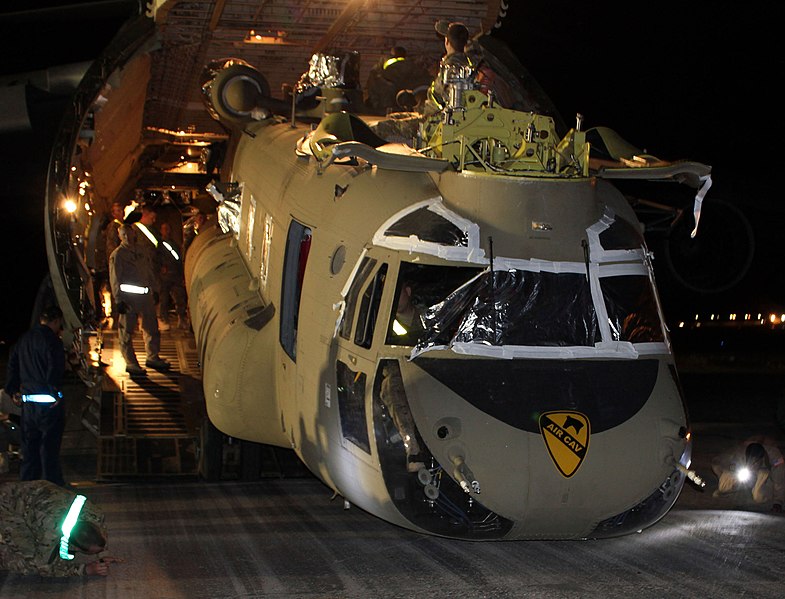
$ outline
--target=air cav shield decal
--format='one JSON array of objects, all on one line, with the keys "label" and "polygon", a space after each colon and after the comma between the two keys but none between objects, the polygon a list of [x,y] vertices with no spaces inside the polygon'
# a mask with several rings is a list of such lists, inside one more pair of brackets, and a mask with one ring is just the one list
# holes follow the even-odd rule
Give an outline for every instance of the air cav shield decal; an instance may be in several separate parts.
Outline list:
[{"label": "air cav shield decal", "polygon": [[541,414],[539,421],[540,430],[550,455],[558,470],[564,477],[569,478],[577,471],[585,457],[588,448],[590,433],[590,424],[588,418],[582,413],[571,411],[552,411]]}]

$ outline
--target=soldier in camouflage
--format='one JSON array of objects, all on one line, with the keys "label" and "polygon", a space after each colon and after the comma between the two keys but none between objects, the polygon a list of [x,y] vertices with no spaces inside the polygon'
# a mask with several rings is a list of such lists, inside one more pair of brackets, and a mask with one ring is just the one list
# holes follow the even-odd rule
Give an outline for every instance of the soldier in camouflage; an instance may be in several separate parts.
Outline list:
[{"label": "soldier in camouflage", "polygon": [[0,484],[0,569],[20,574],[36,574],[49,577],[63,577],[89,575],[108,576],[109,564],[123,561],[109,555],[88,563],[83,554],[95,555],[106,550],[107,536],[103,514],[100,509],[89,501],[85,501],[68,539],[66,555],[62,557],[61,541],[64,535],[63,525],[77,495],[73,492],[46,481],[28,481],[24,482],[9,482]]}]

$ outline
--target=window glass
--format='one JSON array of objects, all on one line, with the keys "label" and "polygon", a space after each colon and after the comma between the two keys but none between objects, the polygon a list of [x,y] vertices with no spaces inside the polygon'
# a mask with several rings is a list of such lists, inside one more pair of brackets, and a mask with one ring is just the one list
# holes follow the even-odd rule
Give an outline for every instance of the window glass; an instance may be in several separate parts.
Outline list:
[{"label": "window glass", "polygon": [[664,341],[663,329],[660,320],[653,289],[647,276],[643,275],[636,276],[624,276],[604,277],[600,279],[600,283],[607,311],[612,336],[614,341],[627,341],[632,343],[659,342]]},{"label": "window glass", "polygon": [[343,437],[365,451],[370,454],[369,435],[366,420],[365,397],[366,373],[354,371],[342,361],[336,361],[336,371],[338,388],[339,412]]},{"label": "window glass", "polygon": [[468,246],[468,234],[440,215],[430,210],[425,206],[402,217],[385,231],[385,235],[399,237],[408,238],[414,234],[419,240],[452,246]]},{"label": "window glass", "polygon": [[375,267],[377,261],[375,259],[364,257],[350,286],[346,299],[346,305],[339,332],[340,336],[348,340],[350,337],[359,294],[361,289]]},{"label": "window glass", "polygon": [[456,289],[481,272],[481,268],[422,265],[403,262],[400,267],[395,294],[397,299],[388,323],[386,344],[412,346],[417,344],[425,329],[423,316],[428,308],[441,302]]},{"label": "window glass", "polygon": [[507,345],[530,346],[593,346],[600,338],[589,284],[584,274],[540,272],[511,270],[503,271],[485,272],[449,296],[442,305],[433,307],[426,313],[425,322],[429,333],[421,342],[439,345],[447,342],[480,343],[497,346]]},{"label": "window glass", "polygon": [[[519,270],[495,271],[492,276],[490,271],[467,267],[419,266],[420,274],[425,277],[416,279],[402,266],[397,288],[400,306],[406,306],[408,297],[417,315],[416,320],[409,317],[407,321],[414,324],[409,331],[398,313],[392,314],[386,343],[404,345],[416,345],[421,349],[455,343],[478,343],[495,346],[509,345],[526,346],[591,346],[601,340],[589,284],[584,274],[540,272]],[[407,279],[411,282],[411,294],[407,290]]]},{"label": "window glass", "polygon": [[599,238],[603,249],[607,250],[630,249],[637,249],[646,244],[642,235],[639,229],[627,221],[616,215],[613,221],[609,227],[600,233]]},{"label": "window glass", "polygon": [[260,282],[262,286],[266,286],[269,269],[270,247],[271,247],[273,231],[273,221],[272,216],[268,214],[265,218],[264,233],[262,240],[262,252],[260,264]]},{"label": "window glass", "polygon": [[296,361],[296,341],[299,307],[304,274],[311,243],[311,229],[300,223],[292,221],[289,228],[285,253],[281,303],[280,332],[280,343],[291,359]]},{"label": "window glass", "polygon": [[372,344],[376,321],[379,313],[379,308],[387,272],[387,264],[382,264],[372,281],[365,290],[361,301],[355,333],[354,342],[358,345],[365,348],[370,348]]},{"label": "window glass", "polygon": [[253,254],[254,248],[253,239],[255,223],[256,209],[256,202],[252,194],[249,201],[246,236],[246,248],[248,259],[250,260]]}]

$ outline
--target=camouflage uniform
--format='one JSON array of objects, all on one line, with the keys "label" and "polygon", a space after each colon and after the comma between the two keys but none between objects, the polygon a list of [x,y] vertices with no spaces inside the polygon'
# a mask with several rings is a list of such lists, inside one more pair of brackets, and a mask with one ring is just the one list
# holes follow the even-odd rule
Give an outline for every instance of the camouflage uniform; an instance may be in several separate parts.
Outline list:
[{"label": "camouflage uniform", "polygon": [[[22,574],[37,574],[50,577],[84,576],[86,566],[84,554],[77,553],[74,560],[64,560],[60,558],[59,549],[62,534],[61,527],[76,494],[46,481],[31,481],[27,482],[10,482],[0,484],[0,569]],[[106,531],[103,512],[88,500],[82,508],[79,519],[96,523],[106,536]]]}]

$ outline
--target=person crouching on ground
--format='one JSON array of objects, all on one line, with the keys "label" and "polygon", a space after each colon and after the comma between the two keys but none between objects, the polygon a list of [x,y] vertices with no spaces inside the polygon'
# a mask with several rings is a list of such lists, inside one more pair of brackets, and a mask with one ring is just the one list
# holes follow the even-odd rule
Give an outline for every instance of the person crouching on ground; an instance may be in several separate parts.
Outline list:
[{"label": "person crouching on ground", "polygon": [[780,512],[785,501],[785,461],[781,452],[775,444],[767,439],[755,437],[747,440],[741,445],[730,452],[715,458],[711,468],[718,477],[718,487],[713,496],[717,497],[739,492],[744,493],[748,492],[755,503],[760,504],[771,503],[771,511]]},{"label": "person crouching on ground", "polygon": [[89,575],[107,576],[111,563],[122,563],[122,559],[106,555],[90,562],[85,556],[98,555],[107,549],[107,533],[104,514],[99,508],[83,496],[46,481],[28,481],[23,482],[9,482],[0,484],[0,569],[24,575],[33,574],[49,577],[65,577]]}]

